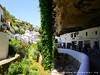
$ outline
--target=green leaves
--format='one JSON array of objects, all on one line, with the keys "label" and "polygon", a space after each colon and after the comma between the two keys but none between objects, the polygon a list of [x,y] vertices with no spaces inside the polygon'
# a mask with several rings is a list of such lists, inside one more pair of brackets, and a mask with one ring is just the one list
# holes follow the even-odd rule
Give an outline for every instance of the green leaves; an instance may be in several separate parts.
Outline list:
[{"label": "green leaves", "polygon": [[9,68],[7,73],[4,74],[7,75],[20,75],[18,74],[25,75],[39,75],[39,73],[35,65],[31,63],[32,62],[25,58],[20,62],[18,62],[11,64]]},{"label": "green leaves", "polygon": [[19,41],[15,39],[14,39],[10,41],[9,44],[9,55],[15,55],[16,53],[20,54],[21,58],[22,57],[28,56],[28,52],[30,45],[28,44],[23,44]]},{"label": "green leaves", "polygon": [[52,16],[53,9],[52,6],[52,0],[39,0],[39,3],[41,15],[41,27],[40,31],[41,37],[41,51],[43,59],[42,64],[43,62],[44,69],[48,70],[49,68],[51,71],[52,66],[52,62],[53,58],[52,54],[53,48],[53,24],[54,26],[53,22],[54,24]]}]

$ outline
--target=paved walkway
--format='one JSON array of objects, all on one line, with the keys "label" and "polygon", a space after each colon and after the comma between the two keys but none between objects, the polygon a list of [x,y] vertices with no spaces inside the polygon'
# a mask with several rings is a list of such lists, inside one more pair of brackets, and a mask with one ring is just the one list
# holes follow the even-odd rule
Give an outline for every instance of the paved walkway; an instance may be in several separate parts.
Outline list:
[{"label": "paved walkway", "polygon": [[40,75],[47,75],[49,74],[45,71],[44,70],[44,69],[39,63],[34,60],[31,60],[33,64],[35,64],[37,68],[39,71]]},{"label": "paved walkway", "polygon": [[92,72],[91,75],[100,75],[100,56],[89,55],[90,61],[90,71]]}]

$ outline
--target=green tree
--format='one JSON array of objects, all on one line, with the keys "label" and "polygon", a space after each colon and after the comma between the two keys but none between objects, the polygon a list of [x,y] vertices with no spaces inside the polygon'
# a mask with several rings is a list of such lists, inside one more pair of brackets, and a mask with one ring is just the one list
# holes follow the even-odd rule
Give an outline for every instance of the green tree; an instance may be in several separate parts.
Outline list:
[{"label": "green tree", "polygon": [[16,62],[11,64],[9,67],[7,73],[6,71],[4,75],[39,75],[38,69],[37,69],[35,65],[31,63],[31,61],[26,58],[23,58],[20,62]]},{"label": "green tree", "polygon": [[53,22],[54,24],[52,14],[53,10],[52,5],[52,0],[39,0],[39,3],[41,15],[41,27],[40,31],[41,37],[41,43],[42,47],[41,45],[42,49],[41,47],[42,50],[41,51],[43,59],[42,62],[45,70],[50,69],[52,68],[53,54],[52,55],[53,49],[53,24],[54,26]]}]

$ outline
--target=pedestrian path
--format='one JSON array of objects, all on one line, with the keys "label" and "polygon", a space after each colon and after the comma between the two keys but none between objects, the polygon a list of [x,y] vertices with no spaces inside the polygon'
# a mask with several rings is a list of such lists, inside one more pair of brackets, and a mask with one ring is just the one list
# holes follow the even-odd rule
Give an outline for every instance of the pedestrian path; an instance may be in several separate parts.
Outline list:
[{"label": "pedestrian path", "polygon": [[44,69],[39,63],[34,60],[31,60],[33,64],[35,64],[37,68],[39,71],[40,75],[63,75],[63,74],[56,71],[55,73],[54,70],[50,73],[49,74],[46,70],[45,72]]},{"label": "pedestrian path", "polygon": [[100,56],[89,55],[90,61],[90,71],[92,72],[91,75],[100,75]]},{"label": "pedestrian path", "polygon": [[35,64],[37,68],[39,71],[40,75],[50,75],[45,71],[44,70],[44,69],[39,63],[34,60],[31,60],[33,64]]}]

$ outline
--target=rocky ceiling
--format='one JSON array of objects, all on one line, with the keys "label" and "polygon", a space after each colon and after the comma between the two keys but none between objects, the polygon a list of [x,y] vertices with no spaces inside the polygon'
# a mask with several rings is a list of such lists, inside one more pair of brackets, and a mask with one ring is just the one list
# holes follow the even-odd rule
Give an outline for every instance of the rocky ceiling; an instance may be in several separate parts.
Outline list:
[{"label": "rocky ceiling", "polygon": [[55,8],[54,7],[55,15],[55,22],[56,34],[61,34],[69,32],[77,31],[82,30],[88,28],[94,27],[96,26],[100,26],[100,0],[54,0]]}]

